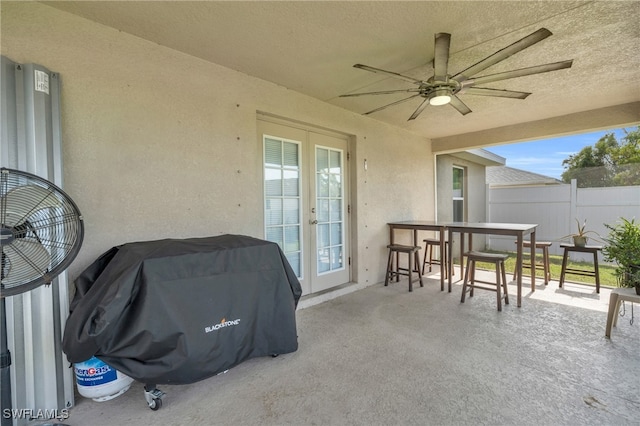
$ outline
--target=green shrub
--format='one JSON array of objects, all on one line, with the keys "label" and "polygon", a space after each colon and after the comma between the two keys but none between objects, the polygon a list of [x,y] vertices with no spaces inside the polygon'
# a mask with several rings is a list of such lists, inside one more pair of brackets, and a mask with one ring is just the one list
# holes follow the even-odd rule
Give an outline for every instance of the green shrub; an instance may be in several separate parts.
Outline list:
[{"label": "green shrub", "polygon": [[614,225],[608,224],[604,224],[606,228],[610,231],[608,236],[605,240],[606,245],[603,249],[604,259],[610,262],[615,262],[617,266],[615,273],[620,287],[632,287],[637,284],[640,284],[640,224],[636,224],[634,219],[628,220],[622,217],[621,220]]}]

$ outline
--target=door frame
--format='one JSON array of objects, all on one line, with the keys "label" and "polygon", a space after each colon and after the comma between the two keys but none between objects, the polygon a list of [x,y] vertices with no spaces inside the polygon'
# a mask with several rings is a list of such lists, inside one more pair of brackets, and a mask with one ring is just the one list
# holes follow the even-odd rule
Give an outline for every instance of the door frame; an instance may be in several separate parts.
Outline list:
[{"label": "door frame", "polygon": [[[264,186],[265,179],[264,170],[264,147],[263,134],[301,142],[301,186],[303,187],[300,218],[301,223],[302,263],[302,277],[300,281],[304,295],[311,294],[336,287],[351,282],[353,274],[351,261],[353,254],[351,231],[353,225],[350,213],[351,209],[351,173],[349,165],[351,142],[351,137],[347,134],[293,121],[258,113],[256,124],[257,141],[261,155],[260,167],[261,189],[261,197],[263,201],[263,209],[261,217],[263,236],[266,229],[264,210],[264,201],[265,197]],[[343,165],[344,218],[345,228],[342,233],[345,247],[344,262],[347,273],[346,281],[327,286],[314,285],[314,278],[311,273],[317,268],[312,267],[311,261],[316,262],[316,248],[311,246],[312,241],[310,229],[312,220],[311,208],[316,201],[310,199],[311,192],[308,186],[315,183],[315,178],[311,181],[310,175],[315,174],[315,164],[310,164],[311,158],[315,158],[315,147],[310,140],[309,133],[318,134],[340,139],[344,141]],[[280,135],[274,130],[277,126],[291,130]],[[305,136],[301,141],[299,135],[304,132]]]}]

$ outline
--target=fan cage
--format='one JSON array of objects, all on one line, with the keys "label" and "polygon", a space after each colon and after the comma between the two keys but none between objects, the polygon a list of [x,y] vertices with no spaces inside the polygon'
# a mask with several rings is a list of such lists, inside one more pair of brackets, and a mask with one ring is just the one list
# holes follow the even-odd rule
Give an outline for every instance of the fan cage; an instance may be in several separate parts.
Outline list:
[{"label": "fan cage", "polygon": [[2,167],[0,171],[0,219],[2,252],[0,266],[0,296],[5,297],[28,291],[44,284],[48,284],[74,261],[80,249],[84,235],[83,221],[78,207],[64,191],[49,181],[29,173]]}]

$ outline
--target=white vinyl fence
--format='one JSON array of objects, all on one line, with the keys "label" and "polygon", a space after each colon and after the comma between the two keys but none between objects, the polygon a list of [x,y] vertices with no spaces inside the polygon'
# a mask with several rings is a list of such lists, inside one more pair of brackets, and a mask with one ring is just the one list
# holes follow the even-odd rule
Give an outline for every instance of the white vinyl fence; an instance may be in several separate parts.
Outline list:
[{"label": "white vinyl fence", "polygon": [[[602,241],[609,233],[604,224],[615,224],[622,217],[629,219],[635,218],[636,222],[640,221],[640,186],[593,188],[578,188],[574,179],[571,184],[514,188],[487,188],[488,210],[487,214],[488,222],[527,223],[539,224],[536,234],[536,241],[551,241],[553,244],[550,250],[551,254],[562,254],[559,244],[570,240],[561,238],[577,231],[576,217],[582,224],[586,218],[587,228],[597,234],[589,234],[590,240],[588,244],[605,245]],[[494,250],[511,251],[515,249],[513,238],[497,236],[492,236],[487,240],[488,248]],[[577,253],[572,253],[572,260],[592,260]]]}]

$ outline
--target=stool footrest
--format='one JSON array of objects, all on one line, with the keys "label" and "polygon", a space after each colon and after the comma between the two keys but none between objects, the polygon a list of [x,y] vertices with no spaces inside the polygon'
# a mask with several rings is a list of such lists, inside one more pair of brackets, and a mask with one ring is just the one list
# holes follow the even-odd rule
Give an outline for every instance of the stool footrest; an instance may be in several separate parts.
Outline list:
[{"label": "stool footrest", "polygon": [[564,272],[567,274],[580,275],[584,276],[595,277],[596,275],[595,271],[590,271],[577,269],[569,268],[565,268]]},{"label": "stool footrest", "polygon": [[421,247],[417,246],[410,246],[406,245],[392,244],[394,245],[389,245],[386,247],[393,251],[403,252],[407,252],[409,253],[417,251],[421,249]]},{"label": "stool footrest", "polygon": [[[465,291],[469,292],[470,291],[472,287],[477,289],[481,289],[490,291],[497,292],[497,284],[494,282],[487,281],[483,281],[476,279],[475,279],[473,283],[468,283],[467,286],[467,290]],[[477,285],[480,283],[490,285],[491,285],[491,287],[482,285]],[[501,298],[505,298],[506,294],[503,294]]]}]

